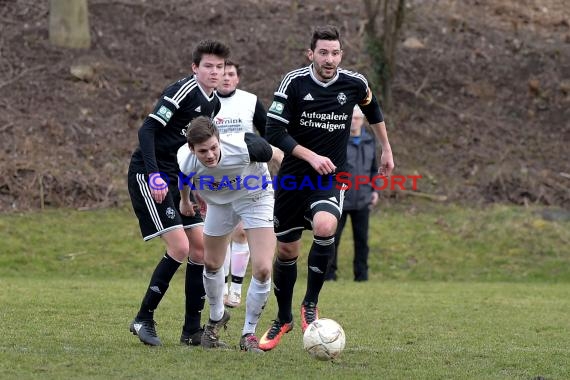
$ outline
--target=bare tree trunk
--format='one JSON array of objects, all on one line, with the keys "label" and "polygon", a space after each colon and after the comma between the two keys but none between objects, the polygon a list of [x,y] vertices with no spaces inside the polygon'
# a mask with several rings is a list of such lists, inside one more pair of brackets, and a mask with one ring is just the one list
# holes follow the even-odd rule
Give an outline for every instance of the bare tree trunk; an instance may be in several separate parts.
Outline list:
[{"label": "bare tree trunk", "polygon": [[87,0],[50,0],[49,15],[49,38],[51,43],[58,46],[73,48],[90,48],[91,42],[89,28]]},{"label": "bare tree trunk", "polygon": [[[405,10],[405,0],[363,0],[366,12],[367,20],[365,31],[365,42],[372,64],[372,69],[371,80],[374,85],[380,87],[382,95],[381,101],[384,109],[390,109],[392,105],[392,93],[391,89],[396,65],[396,51],[399,35],[404,22]],[[378,15],[382,4],[382,30],[378,31],[377,26],[380,22]]]}]

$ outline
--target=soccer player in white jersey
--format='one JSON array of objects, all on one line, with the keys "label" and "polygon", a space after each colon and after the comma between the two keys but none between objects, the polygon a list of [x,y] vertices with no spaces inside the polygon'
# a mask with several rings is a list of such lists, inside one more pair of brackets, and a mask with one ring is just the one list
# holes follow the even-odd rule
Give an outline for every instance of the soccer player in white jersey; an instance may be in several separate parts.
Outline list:
[{"label": "soccer player in white jersey", "polygon": [[276,189],[274,221],[278,244],[278,250],[273,269],[274,291],[278,305],[277,317],[270,328],[260,339],[259,347],[264,350],[270,350],[276,347],[283,335],[293,329],[292,303],[294,286],[297,278],[297,260],[300,254],[302,230],[309,229],[313,231],[313,242],[307,258],[308,275],[306,292],[301,305],[301,327],[304,332],[308,325],[318,318],[318,298],[323,285],[328,262],[335,249],[334,240],[338,222],[342,212],[344,188],[335,178],[334,173],[346,171],[347,147],[353,110],[357,103],[367,118],[381,148],[380,166],[379,171],[388,177],[395,166],[380,107],[369,87],[366,79],[361,74],[340,68],[342,46],[338,30],[331,25],[314,29],[308,55],[311,65],[287,73],[274,94],[274,99],[267,116],[266,136],[268,141],[286,153],[278,175],[295,177],[298,185],[308,180],[315,184],[333,182],[330,188],[290,190],[282,188]]},{"label": "soccer player in white jersey", "polygon": [[[241,74],[241,69],[238,63],[228,59],[226,61],[224,74],[221,82],[216,91],[221,103],[221,109],[214,119],[220,134],[247,132],[254,133],[255,129],[263,137],[265,133],[266,115],[266,109],[255,94],[237,88]],[[247,238],[241,222],[233,232],[231,242],[228,247],[224,264],[224,271],[226,284],[224,288],[224,304],[229,307],[237,307],[241,304],[243,280],[246,272],[250,254]]]},{"label": "soccer player in white jersey", "polygon": [[223,298],[224,277],[223,266],[227,248],[233,229],[242,220],[249,244],[252,267],[252,276],[246,299],[246,314],[240,341],[240,350],[261,353],[255,331],[260,317],[268,298],[271,287],[271,272],[276,243],[276,239],[273,229],[273,212],[274,196],[267,166],[259,163],[268,162],[273,154],[273,149],[264,139],[252,133],[237,133],[220,135],[215,123],[207,117],[198,117],[191,122],[187,132],[188,143],[178,150],[178,161],[181,172],[179,179],[181,198],[180,210],[183,215],[189,216],[195,213],[190,197],[191,188],[196,191],[207,204],[207,212],[204,228],[204,286],[210,307],[210,315],[200,342],[204,348],[225,348],[229,346],[218,338],[220,331],[228,322],[231,316],[224,307]]}]

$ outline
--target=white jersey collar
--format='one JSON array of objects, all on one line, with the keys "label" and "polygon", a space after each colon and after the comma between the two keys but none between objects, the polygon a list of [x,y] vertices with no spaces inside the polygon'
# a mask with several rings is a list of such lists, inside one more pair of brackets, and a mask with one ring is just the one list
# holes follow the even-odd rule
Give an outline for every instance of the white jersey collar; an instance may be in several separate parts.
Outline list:
[{"label": "white jersey collar", "polygon": [[318,79],[317,78],[314,73],[314,66],[311,62],[311,64],[309,67],[310,76],[315,83],[323,87],[327,87],[331,85],[338,80],[339,76],[339,67],[337,67],[336,73],[334,77],[329,81],[327,82],[323,82]]}]

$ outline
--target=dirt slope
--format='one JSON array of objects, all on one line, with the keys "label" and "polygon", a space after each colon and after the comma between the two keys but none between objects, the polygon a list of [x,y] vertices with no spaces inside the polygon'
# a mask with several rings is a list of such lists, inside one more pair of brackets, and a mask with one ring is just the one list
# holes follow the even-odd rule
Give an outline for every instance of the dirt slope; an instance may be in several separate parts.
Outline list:
[{"label": "dirt slope", "polygon": [[[190,73],[190,54],[196,40],[213,37],[226,40],[232,46],[234,58],[245,67],[241,88],[257,93],[267,106],[270,102],[273,90],[284,73],[306,63],[303,54],[313,25],[331,23],[341,26],[346,41],[343,66],[367,73],[368,59],[361,49],[362,8],[359,2],[345,1],[298,2],[298,8],[290,7],[297,2],[270,0],[230,2],[223,1],[89,0],[93,45],[88,51],[71,51],[49,46],[47,2],[28,0],[0,0],[0,210],[29,210],[44,206],[104,207],[127,201],[125,174],[131,152],[136,147],[136,131],[165,84]],[[407,19],[398,52],[399,60],[394,89],[396,107],[386,114],[398,171],[402,174],[420,173],[419,190],[425,193],[446,195],[449,200],[473,203],[496,202],[533,202],[570,208],[570,26],[570,10],[563,0],[499,0],[435,1],[409,0]],[[84,65],[94,70],[83,81],[72,75],[70,68]],[[423,48],[406,48],[411,37],[418,39]]]}]

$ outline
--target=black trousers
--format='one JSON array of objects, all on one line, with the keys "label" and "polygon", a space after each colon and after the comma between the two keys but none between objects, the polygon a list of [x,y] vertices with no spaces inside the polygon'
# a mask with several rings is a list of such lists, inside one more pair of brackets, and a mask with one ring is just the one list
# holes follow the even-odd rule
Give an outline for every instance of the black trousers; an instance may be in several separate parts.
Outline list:
[{"label": "black trousers", "polygon": [[353,271],[355,281],[368,281],[368,264],[369,248],[368,241],[369,221],[370,209],[367,207],[357,210],[344,210],[339,221],[335,238],[335,252],[329,263],[326,279],[336,279],[338,249],[340,244],[342,233],[349,215],[350,216],[353,234],[354,246]]}]

